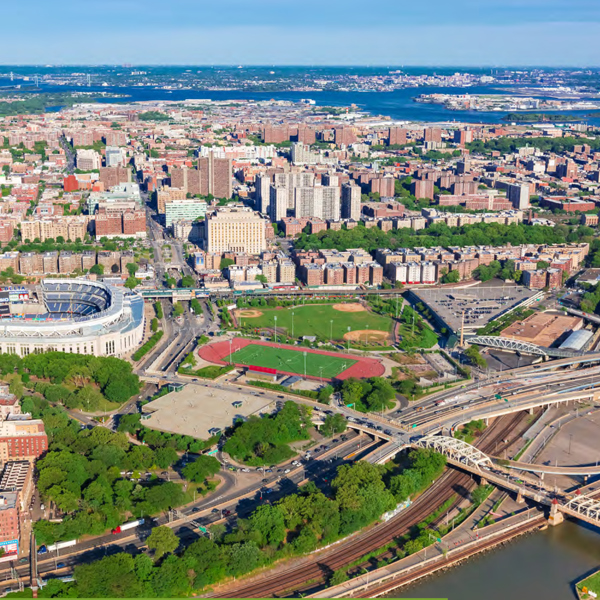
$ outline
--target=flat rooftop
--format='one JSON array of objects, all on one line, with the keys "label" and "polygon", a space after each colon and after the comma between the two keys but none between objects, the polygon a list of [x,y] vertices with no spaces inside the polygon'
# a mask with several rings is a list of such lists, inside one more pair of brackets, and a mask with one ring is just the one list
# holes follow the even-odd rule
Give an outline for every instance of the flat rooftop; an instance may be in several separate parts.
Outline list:
[{"label": "flat rooftop", "polygon": [[550,347],[560,340],[564,340],[571,332],[579,330],[583,325],[583,319],[576,317],[553,313],[545,312],[547,313],[536,313],[524,320],[515,322],[501,332],[502,337],[510,338],[532,343],[544,347]]},{"label": "flat rooftop", "polygon": [[[210,438],[209,430],[216,427],[223,429],[232,425],[238,417],[246,418],[252,414],[269,413],[275,409],[275,403],[264,398],[260,393],[260,388],[255,391],[244,389],[236,392],[197,384],[186,384],[182,390],[172,392],[144,406],[143,412],[152,416],[143,422],[144,426],[162,431],[192,436],[201,439]],[[242,406],[237,408],[232,405],[237,401],[242,401]]]},{"label": "flat rooftop", "polygon": [[459,334],[464,310],[464,328],[466,334],[474,334],[479,329],[511,309],[516,307],[529,299],[538,292],[513,284],[503,284],[499,279],[487,283],[470,287],[452,288],[419,289],[411,290],[411,294],[430,308],[454,333]]}]

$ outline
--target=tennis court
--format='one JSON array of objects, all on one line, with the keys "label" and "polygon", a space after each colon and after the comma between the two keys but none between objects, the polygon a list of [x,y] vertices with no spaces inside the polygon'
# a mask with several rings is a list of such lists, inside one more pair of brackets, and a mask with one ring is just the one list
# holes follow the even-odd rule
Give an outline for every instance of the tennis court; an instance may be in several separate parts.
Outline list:
[{"label": "tennis court", "polygon": [[331,356],[309,352],[305,353],[301,350],[295,350],[278,347],[254,344],[250,344],[234,352],[231,358],[233,363],[251,366],[257,366],[276,369],[285,372],[316,377],[333,378],[356,363],[358,361],[345,357]]}]

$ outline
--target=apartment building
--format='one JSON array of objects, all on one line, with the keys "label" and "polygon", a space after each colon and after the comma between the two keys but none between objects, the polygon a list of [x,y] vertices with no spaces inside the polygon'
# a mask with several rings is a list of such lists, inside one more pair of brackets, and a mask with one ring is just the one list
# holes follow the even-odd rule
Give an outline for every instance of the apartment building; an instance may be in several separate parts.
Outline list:
[{"label": "apartment building", "polygon": [[267,220],[258,213],[246,207],[235,205],[220,208],[206,214],[205,225],[205,244],[207,253],[243,252],[254,255],[260,254],[266,250],[266,230]]}]

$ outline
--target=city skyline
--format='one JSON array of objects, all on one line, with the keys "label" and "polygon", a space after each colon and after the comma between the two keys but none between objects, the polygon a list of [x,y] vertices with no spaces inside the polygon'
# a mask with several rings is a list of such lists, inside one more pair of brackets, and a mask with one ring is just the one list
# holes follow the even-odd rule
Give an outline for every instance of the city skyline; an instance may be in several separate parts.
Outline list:
[{"label": "city skyline", "polygon": [[[307,65],[526,66],[587,66],[598,64],[595,42],[600,34],[600,6],[589,0],[575,0],[564,15],[564,4],[558,1],[492,2],[483,7],[473,0],[458,0],[450,5],[439,0],[402,7],[390,0],[377,0],[367,11],[355,0],[342,4],[336,1],[325,4],[310,0],[298,6],[263,0],[248,5],[238,0],[229,0],[224,4],[199,7],[188,0],[179,0],[171,4],[172,9],[167,13],[157,0],[116,2],[109,0],[101,7],[65,0],[50,5],[32,0],[28,12],[12,4],[4,8],[4,18],[12,25],[0,41],[0,56],[11,57],[0,62],[26,64],[184,64]],[[55,44],[55,34],[68,31],[69,44]]]}]

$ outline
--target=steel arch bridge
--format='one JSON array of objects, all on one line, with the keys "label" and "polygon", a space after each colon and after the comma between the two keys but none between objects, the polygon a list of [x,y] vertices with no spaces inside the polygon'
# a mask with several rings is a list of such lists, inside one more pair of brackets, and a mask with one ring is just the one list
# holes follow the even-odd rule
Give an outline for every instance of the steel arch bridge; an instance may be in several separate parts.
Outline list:
[{"label": "steel arch bridge", "polygon": [[573,498],[566,503],[565,508],[570,510],[582,517],[596,522],[597,524],[600,520],[600,501],[580,495]]},{"label": "steel arch bridge", "polygon": [[492,463],[491,459],[484,453],[470,444],[461,440],[449,436],[429,435],[421,438],[415,442],[415,445],[425,448],[429,448],[444,455],[450,459],[466,466],[473,467],[479,470],[484,466],[491,467]]},{"label": "steel arch bridge", "polygon": [[467,339],[468,343],[488,346],[500,349],[510,350],[530,354],[541,356],[548,356],[548,352],[546,348],[541,347],[531,343],[515,339],[496,336],[489,336],[477,335]]},{"label": "steel arch bridge", "polygon": [[535,345],[535,344],[516,339],[497,336],[474,335],[467,338],[468,343],[489,346],[495,348],[518,352],[545,357],[566,358],[581,356],[587,353],[580,351],[556,348],[549,348]]}]

